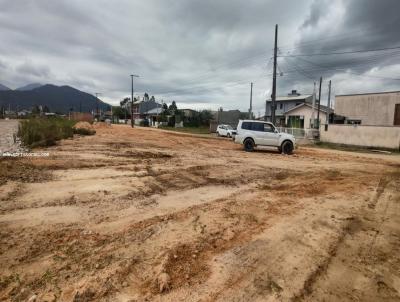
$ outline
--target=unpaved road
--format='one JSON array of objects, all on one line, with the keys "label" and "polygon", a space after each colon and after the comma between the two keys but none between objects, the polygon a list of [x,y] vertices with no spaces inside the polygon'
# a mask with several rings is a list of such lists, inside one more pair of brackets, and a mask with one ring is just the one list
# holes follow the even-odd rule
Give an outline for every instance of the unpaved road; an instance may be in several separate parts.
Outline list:
[{"label": "unpaved road", "polygon": [[284,156],[271,151],[246,153],[228,140],[208,139],[148,129],[131,129],[125,126],[114,126],[110,128],[98,128],[95,136],[63,141],[59,146],[48,148],[49,158],[0,159],[0,301],[25,301],[36,294],[38,301],[400,301],[400,156],[378,155],[300,148],[294,156]]},{"label": "unpaved road", "polygon": [[18,145],[14,140],[14,138],[18,130],[18,121],[16,120],[8,120],[0,119],[0,154],[4,152],[13,152],[18,151],[19,147],[19,143]]}]

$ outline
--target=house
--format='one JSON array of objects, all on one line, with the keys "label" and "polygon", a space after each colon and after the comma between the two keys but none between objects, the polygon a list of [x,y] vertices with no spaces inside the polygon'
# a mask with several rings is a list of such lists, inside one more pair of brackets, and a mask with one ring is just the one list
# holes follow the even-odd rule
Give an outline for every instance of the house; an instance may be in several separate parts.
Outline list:
[{"label": "house", "polygon": [[[286,121],[285,113],[294,108],[302,104],[307,103],[312,104],[312,98],[313,98],[312,94],[302,95],[295,90],[293,90],[286,96],[280,96],[276,97],[276,103],[275,101],[276,109],[275,111],[276,123],[277,126],[284,126]],[[267,121],[271,121],[271,113],[272,111],[271,109],[272,101],[267,99],[266,104],[265,116]]]},{"label": "house", "polygon": [[368,93],[360,94],[338,95],[335,98],[335,114],[337,114],[345,117],[345,124],[356,124],[372,126],[400,126],[400,91],[394,91],[392,92]]},{"label": "house", "polygon": [[145,100],[137,101],[133,103],[133,118],[136,119],[141,119],[146,118],[146,112],[156,108],[162,108],[162,104],[157,103],[154,99],[148,99],[150,100]]},{"label": "house", "polygon": [[197,112],[196,110],[190,109],[181,109],[181,113],[182,111],[185,118],[191,118],[195,116]]},{"label": "house", "polygon": [[[305,102],[284,112],[285,121],[285,125],[290,128],[300,128],[307,129],[314,128],[315,125],[317,125],[317,115],[318,109],[316,105],[313,111],[312,104]],[[329,113],[328,107],[321,105],[320,104],[319,123],[321,125],[327,123],[327,117]],[[314,123],[312,116],[314,111]]]},{"label": "house", "polygon": [[25,117],[29,115],[30,113],[31,115],[31,111],[24,109],[20,111],[18,111],[17,116],[20,117]]},{"label": "house", "polygon": [[158,118],[161,113],[163,112],[163,108],[161,107],[156,107],[154,108],[149,110],[143,113],[142,115],[144,118],[149,120],[149,124],[152,126],[158,126],[159,122]]}]

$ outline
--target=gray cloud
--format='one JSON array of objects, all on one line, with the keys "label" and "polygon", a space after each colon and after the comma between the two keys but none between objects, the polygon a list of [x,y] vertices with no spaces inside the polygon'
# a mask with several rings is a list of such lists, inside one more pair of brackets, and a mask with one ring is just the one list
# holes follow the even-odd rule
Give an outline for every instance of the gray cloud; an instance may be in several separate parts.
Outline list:
[{"label": "gray cloud", "polygon": [[[186,0],[166,1],[157,0],[141,1],[122,0],[118,1],[95,0],[81,1],[76,0],[44,1],[23,0],[17,1],[0,0],[0,33],[2,40],[0,47],[0,60],[3,64],[0,83],[13,87],[21,86],[31,82],[38,82],[70,85],[90,93],[101,92],[104,100],[116,103],[130,92],[130,73],[140,74],[140,78],[135,80],[135,91],[139,94],[146,92],[168,102],[175,100],[183,107],[190,106],[197,108],[239,108],[247,111],[249,94],[249,82],[254,81],[254,102],[256,109],[261,111],[264,106],[264,99],[270,94],[271,80],[271,66],[268,62],[272,54],[274,25],[279,23],[279,40],[280,54],[312,53],[388,47],[396,45],[400,18],[396,18],[400,5],[398,1],[383,0],[281,1],[250,0],[190,1]],[[399,82],[372,77],[385,75],[389,77],[400,76],[398,53],[393,51],[384,55],[380,54],[293,58],[279,58],[279,68],[284,74],[278,78],[278,94],[284,94],[295,88],[303,92],[312,92],[313,81],[321,76],[334,80],[334,90],[343,93],[364,91],[370,89],[385,90],[395,88]],[[362,77],[356,73],[370,76]]]}]

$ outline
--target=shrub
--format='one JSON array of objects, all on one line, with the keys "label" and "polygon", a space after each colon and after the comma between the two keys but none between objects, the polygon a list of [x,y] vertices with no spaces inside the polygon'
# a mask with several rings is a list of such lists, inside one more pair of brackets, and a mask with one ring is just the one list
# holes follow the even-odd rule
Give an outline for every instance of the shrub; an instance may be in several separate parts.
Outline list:
[{"label": "shrub", "polygon": [[147,119],[143,119],[145,120],[141,120],[139,123],[139,127],[140,126],[148,127],[149,125],[149,121]]},{"label": "shrub", "polygon": [[50,146],[56,144],[56,141],[72,137],[74,133],[73,126],[76,122],[59,118],[51,118],[47,119],[35,118],[31,118],[33,119],[24,120],[20,122],[18,131],[17,135],[20,137],[22,144],[28,147]]}]

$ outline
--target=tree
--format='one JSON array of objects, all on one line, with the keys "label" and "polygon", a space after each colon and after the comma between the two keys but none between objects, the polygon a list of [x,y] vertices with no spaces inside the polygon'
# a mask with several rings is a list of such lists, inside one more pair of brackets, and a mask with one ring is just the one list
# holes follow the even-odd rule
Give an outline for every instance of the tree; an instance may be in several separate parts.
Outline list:
[{"label": "tree", "polygon": [[172,103],[169,107],[169,111],[172,112],[170,113],[174,115],[177,110],[178,109],[175,101],[172,101]]},{"label": "tree", "polygon": [[45,105],[43,108],[43,112],[44,112],[47,113],[45,112],[49,113],[50,111],[50,109]]},{"label": "tree", "polygon": [[124,119],[125,117],[126,108],[119,106],[113,106],[112,109],[113,115],[118,117],[120,119]]},{"label": "tree", "polygon": [[144,94],[144,101],[148,101],[149,100],[149,96],[147,92]]},{"label": "tree", "polygon": [[120,103],[121,108],[122,107],[125,107],[126,109],[127,104],[130,100],[130,98],[128,97],[124,98]]},{"label": "tree", "polygon": [[154,96],[151,96],[150,101],[155,102],[156,101]]},{"label": "tree", "polygon": [[201,110],[199,114],[200,124],[203,125],[208,126],[210,122],[211,119],[212,121],[213,116],[210,110]]}]

